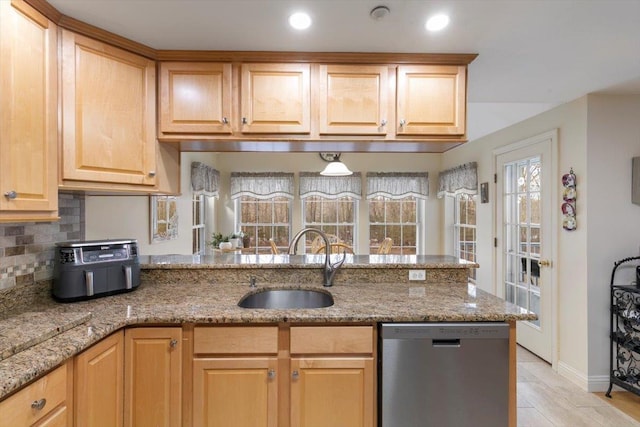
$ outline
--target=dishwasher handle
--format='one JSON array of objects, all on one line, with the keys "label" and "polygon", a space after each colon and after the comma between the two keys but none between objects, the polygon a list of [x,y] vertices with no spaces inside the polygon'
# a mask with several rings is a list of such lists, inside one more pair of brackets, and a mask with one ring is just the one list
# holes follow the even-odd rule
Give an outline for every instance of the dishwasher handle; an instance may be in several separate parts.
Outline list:
[{"label": "dishwasher handle", "polygon": [[432,342],[432,346],[436,348],[459,348],[461,344],[460,339],[433,339]]}]

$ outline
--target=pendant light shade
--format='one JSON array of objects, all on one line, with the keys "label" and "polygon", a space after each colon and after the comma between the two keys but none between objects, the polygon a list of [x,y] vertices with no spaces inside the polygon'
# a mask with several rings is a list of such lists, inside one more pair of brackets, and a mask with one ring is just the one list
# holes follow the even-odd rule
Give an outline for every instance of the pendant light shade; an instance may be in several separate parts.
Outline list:
[{"label": "pendant light shade", "polygon": [[348,168],[345,164],[340,161],[340,153],[320,153],[320,157],[324,160],[329,162],[322,172],[320,172],[320,175],[327,176],[346,176],[354,174]]}]

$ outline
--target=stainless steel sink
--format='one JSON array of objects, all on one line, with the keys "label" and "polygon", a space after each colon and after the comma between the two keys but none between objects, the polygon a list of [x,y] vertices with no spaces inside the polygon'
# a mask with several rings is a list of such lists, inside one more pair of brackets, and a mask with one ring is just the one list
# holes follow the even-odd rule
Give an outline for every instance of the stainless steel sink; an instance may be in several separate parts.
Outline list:
[{"label": "stainless steel sink", "polygon": [[322,308],[331,306],[335,303],[330,293],[318,290],[302,289],[270,289],[244,296],[237,305],[243,308],[282,309]]}]

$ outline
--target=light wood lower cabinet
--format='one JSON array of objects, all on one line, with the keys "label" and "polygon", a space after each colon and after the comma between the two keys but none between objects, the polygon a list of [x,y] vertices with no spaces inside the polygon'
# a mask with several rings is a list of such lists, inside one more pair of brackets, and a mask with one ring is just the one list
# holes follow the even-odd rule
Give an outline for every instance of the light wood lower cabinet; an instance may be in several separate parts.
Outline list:
[{"label": "light wood lower cabinet", "polygon": [[145,327],[125,329],[125,354],[124,425],[139,427],[151,426],[156,427],[179,427],[181,423],[182,375],[182,327]]},{"label": "light wood lower cabinet", "polygon": [[278,361],[276,357],[236,357],[234,358],[203,358],[195,359],[193,364],[194,374],[193,385],[194,389],[193,404],[194,408],[193,421],[195,426],[203,426],[266,427],[278,427],[277,418],[278,379],[276,374]]},{"label": "light wood lower cabinet", "polygon": [[75,397],[75,425],[91,427],[119,427],[123,425],[123,380],[124,358],[124,331],[119,331],[102,340],[75,357],[74,393]]},{"label": "light wood lower cabinet", "polygon": [[194,332],[193,391],[193,421],[196,426],[273,427],[373,427],[375,422],[375,368],[374,349],[375,335],[373,326],[282,326],[235,327],[231,326],[209,327],[196,327]]},{"label": "light wood lower cabinet", "polygon": [[291,399],[290,410],[292,427],[372,427],[374,412],[374,363],[373,358],[352,357],[348,358],[313,358],[292,358],[291,363],[292,378],[291,383]]},{"label": "light wood lower cabinet", "polygon": [[71,363],[66,363],[43,377],[32,383],[0,403],[0,427],[33,426],[69,427],[73,426],[71,413],[72,403],[72,379],[73,367]]}]

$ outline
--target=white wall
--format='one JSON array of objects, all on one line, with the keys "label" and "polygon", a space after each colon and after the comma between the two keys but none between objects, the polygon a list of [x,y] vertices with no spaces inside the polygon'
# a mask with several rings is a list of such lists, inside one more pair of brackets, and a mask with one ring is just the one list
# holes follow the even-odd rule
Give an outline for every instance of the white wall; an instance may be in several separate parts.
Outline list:
[{"label": "white wall", "polygon": [[[442,236],[439,204],[436,198],[438,173],[440,169],[441,154],[411,154],[389,153],[382,154],[364,153],[343,153],[341,159],[352,171],[363,173],[363,197],[359,205],[359,216],[361,224],[368,224],[368,209],[366,201],[366,191],[365,178],[366,172],[429,172],[430,196],[426,203],[427,219],[425,227],[427,231],[426,242],[426,253],[433,254],[440,253]],[[216,168],[221,171],[222,181],[221,194],[226,194],[217,204],[220,231],[224,234],[233,232],[233,202],[229,197],[229,172],[312,172],[322,170],[327,164],[315,153],[219,153]],[[302,220],[301,205],[296,197],[293,206],[293,215],[292,219],[294,232],[302,228]],[[369,248],[368,227],[361,227],[357,245],[358,252],[362,253]],[[296,193],[298,188],[298,173],[295,177]]]},{"label": "white wall", "polygon": [[[179,254],[192,254],[192,208],[191,204],[192,192],[190,185],[190,170],[191,162],[196,160],[211,165],[215,163],[216,153],[181,153],[181,195],[178,199],[178,238],[174,240],[150,244],[150,207],[149,196],[86,196],[85,206],[86,212],[86,239],[91,240],[98,239],[131,238],[137,239],[140,253],[144,255]],[[215,222],[215,217],[210,219]]]},{"label": "white wall", "polygon": [[[588,241],[587,248],[589,333],[588,338],[588,350],[589,358],[588,369],[590,377],[607,376],[609,359],[608,346],[609,320],[609,285],[614,262],[627,257],[640,255],[640,206],[631,203],[631,159],[640,155],[640,96],[619,96],[589,95],[588,100],[588,123],[587,162],[589,184],[587,188]],[[630,283],[631,275],[624,276],[624,270],[616,275],[620,283]]]},{"label": "white wall", "polygon": [[[558,176],[568,172],[572,166],[577,176],[577,230],[569,232],[562,229],[560,218],[555,233],[558,240],[558,253],[554,256],[555,292],[557,299],[557,313],[556,366],[559,372],[589,391],[605,390],[608,384],[609,350],[609,280],[614,261],[639,254],[640,238],[640,207],[631,203],[631,157],[640,156],[640,96],[621,96],[589,95],[447,152],[443,156],[442,169],[471,161],[478,161],[479,182],[493,182],[493,149],[554,129],[559,129]],[[496,292],[497,276],[493,269],[495,255],[493,245],[495,223],[495,186],[490,184],[490,204],[478,204],[478,286],[491,292]],[[557,183],[561,195],[561,183]]]},{"label": "white wall", "polygon": [[[228,234],[234,232],[233,202],[229,196],[229,172],[281,172],[320,171],[326,164],[317,153],[181,153],[181,183],[182,195],[178,201],[179,219],[179,236],[177,240],[153,244],[149,244],[149,198],[145,196],[88,196],[86,200],[86,219],[87,239],[97,239],[123,237],[138,239],[141,255],[170,254],[191,254],[191,208],[190,165],[192,161],[201,161],[218,169],[221,174],[220,199],[214,202],[215,209],[209,217],[207,240],[213,230]],[[382,154],[344,153],[341,158],[351,170],[363,173],[363,193],[367,193],[364,178],[367,171],[382,172],[388,171],[403,172],[427,171],[430,177],[430,198],[426,203],[427,217],[426,253],[436,254],[441,252],[441,221],[439,203],[436,198],[438,172],[440,168],[441,154],[410,154],[388,153]],[[302,226],[301,204],[297,198],[293,208],[293,230],[297,232]],[[357,241],[361,252],[368,247],[368,229],[362,228]],[[368,211],[364,195],[358,209],[361,223],[368,223]],[[296,192],[298,175],[296,173]]]}]

